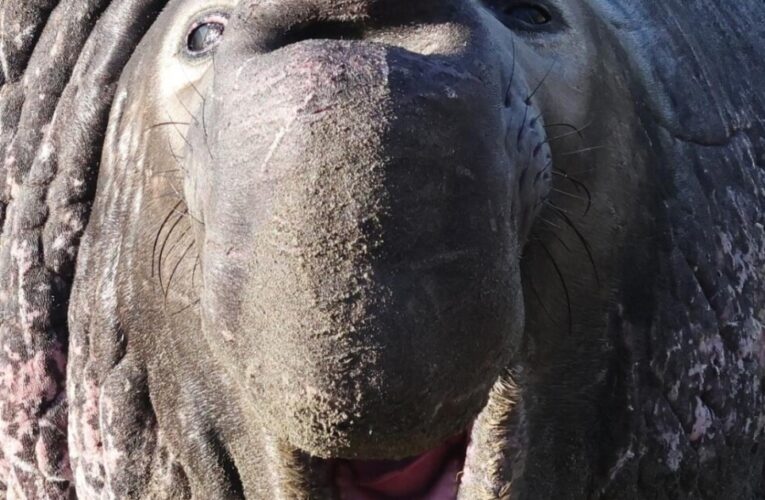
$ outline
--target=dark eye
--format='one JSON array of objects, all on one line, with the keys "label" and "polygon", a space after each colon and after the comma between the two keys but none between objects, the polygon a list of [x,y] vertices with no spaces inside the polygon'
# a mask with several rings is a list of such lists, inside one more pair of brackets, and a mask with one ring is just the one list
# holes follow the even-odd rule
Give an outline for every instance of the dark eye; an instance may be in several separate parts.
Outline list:
[{"label": "dark eye", "polygon": [[525,3],[509,7],[505,10],[505,14],[508,18],[521,23],[530,27],[536,27],[548,24],[552,21],[552,16],[549,10],[538,4]]},{"label": "dark eye", "polygon": [[210,16],[203,21],[194,25],[188,33],[186,43],[186,49],[188,53],[194,56],[199,56],[209,52],[220,43],[224,33],[227,19],[221,16]]},{"label": "dark eye", "polygon": [[503,24],[512,30],[517,31],[555,33],[568,27],[557,8],[550,6],[543,0],[534,1],[530,0],[484,0],[485,4]]}]

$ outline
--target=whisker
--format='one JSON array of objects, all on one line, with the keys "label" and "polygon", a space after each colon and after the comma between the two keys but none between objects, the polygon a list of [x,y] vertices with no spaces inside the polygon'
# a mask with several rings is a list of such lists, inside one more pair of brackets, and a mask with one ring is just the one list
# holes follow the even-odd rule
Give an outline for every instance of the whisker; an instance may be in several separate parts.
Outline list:
[{"label": "whisker", "polygon": [[200,225],[204,227],[205,226],[204,222],[203,222],[192,215],[187,209],[185,212],[177,211],[176,209],[176,213],[181,214],[186,217]]},{"label": "whisker", "polygon": [[568,128],[575,131],[580,129],[578,129],[575,125],[566,123],[554,123],[550,124],[547,124],[543,127],[547,129],[550,128]]},{"label": "whisker", "polygon": [[168,126],[172,126],[176,127],[180,125],[184,126],[188,126],[191,124],[188,122],[166,121],[164,122],[157,123],[148,127],[143,131],[146,132],[162,127]]},{"label": "whisker", "polygon": [[[198,120],[191,111],[188,107],[179,96],[178,93],[175,93],[175,97],[178,102],[181,106],[192,119],[193,120],[195,124],[199,124]],[[190,80],[189,83],[191,83]]]},{"label": "whisker", "polygon": [[588,201],[588,203],[584,213],[584,216],[588,214],[591,208],[592,204],[592,197],[591,193],[585,184],[575,178],[560,170],[554,169],[552,174],[561,177],[572,183],[577,189],[584,191],[586,197]]},{"label": "whisker", "polygon": [[[160,194],[151,198],[148,199],[149,202],[153,202],[155,201],[162,200],[170,198],[178,199],[177,193],[173,192],[165,192],[167,193]],[[184,200],[178,200],[181,204]]]},{"label": "whisker", "polygon": [[549,318],[553,318],[550,312],[547,308],[539,293],[534,285],[533,280],[528,280],[529,286],[533,294],[539,303],[542,309]]},{"label": "whisker", "polygon": [[[209,136],[207,128],[206,119],[206,112],[207,98],[201,93],[196,85],[193,81],[189,79],[189,83],[192,88],[202,101],[201,120],[203,133],[206,149],[210,157],[210,159],[214,159],[211,149],[209,146]],[[213,56],[213,66],[215,65],[214,54]]]},{"label": "whisker", "polygon": [[521,151],[523,134],[525,129],[526,121],[528,118],[528,112],[530,108],[530,105],[527,101],[525,109],[523,120],[517,134],[516,143],[516,148],[519,153]]},{"label": "whisker", "polygon": [[575,128],[573,131],[562,134],[558,136],[550,137],[544,142],[551,143],[571,136],[578,135],[581,140],[585,140],[582,132],[592,125],[593,122],[589,122],[589,123],[580,128]]},{"label": "whisker", "polygon": [[177,154],[173,148],[171,143],[168,137],[168,147],[171,153],[171,154],[175,161],[184,172],[186,172],[185,165],[181,162],[186,158],[183,156],[181,156]]},{"label": "whisker", "polygon": [[156,235],[155,240],[153,245],[152,258],[152,266],[151,277],[153,278],[155,275],[155,266],[154,266],[158,244],[164,226],[168,223],[172,216],[175,211],[182,203],[182,201],[178,201],[178,202],[168,214],[165,218],[160,225]]},{"label": "whisker", "polygon": [[526,104],[530,104],[532,99],[540,89],[545,81],[550,75],[555,66],[558,62],[557,57],[552,63],[544,76],[533,91],[525,100]]},{"label": "whisker", "polygon": [[569,290],[565,280],[565,278],[560,267],[547,247],[543,242],[539,241],[538,243],[542,248],[549,259],[555,271],[559,278],[566,299],[568,318],[569,334],[573,333],[573,316],[572,307]]},{"label": "whisker", "polygon": [[560,189],[554,188],[552,188],[552,192],[553,191],[567,197],[581,201],[583,201],[587,202],[588,200],[587,198],[577,195],[568,192]]},{"label": "whisker", "polygon": [[558,156],[566,157],[567,156],[572,156],[582,154],[588,152],[601,150],[608,149],[604,146],[595,146],[591,147],[584,148],[577,150],[564,153],[560,153]]},{"label": "whisker", "polygon": [[563,230],[564,229],[560,226],[545,218],[541,216],[538,216],[538,219],[543,222],[554,228],[559,230]]},{"label": "whisker", "polygon": [[555,238],[568,253],[571,253],[571,250],[567,243],[562,239],[558,233],[559,232],[553,231],[547,227],[543,227],[540,229],[545,230],[546,234],[548,234]]},{"label": "whisker", "polygon": [[197,299],[186,306],[175,312],[171,313],[172,317],[180,314],[200,304],[201,300]]},{"label": "whisker", "polygon": [[172,170],[168,170],[157,172],[152,174],[152,177],[159,177],[176,178],[176,180],[179,176],[180,169],[176,169]]},{"label": "whisker", "polygon": [[191,283],[193,288],[195,282],[195,278],[197,270],[200,264],[200,259],[201,261],[199,254],[197,254],[197,255],[194,266],[192,270]]},{"label": "whisker", "polygon": [[[165,112],[169,119],[166,123],[174,128],[175,131],[178,135],[185,143],[188,146],[189,150],[193,152],[193,147],[192,145],[186,136],[178,127],[178,122],[172,120],[172,116],[169,111],[165,110]],[[187,126],[190,124],[186,124]]]},{"label": "whisker", "polygon": [[509,107],[512,103],[512,97],[511,99],[512,91],[512,85],[513,85],[516,68],[517,61],[516,60],[516,48],[515,39],[511,37],[512,49],[512,61],[513,61],[508,85],[505,92],[505,107]]},{"label": "whisker", "polygon": [[577,237],[582,244],[585,250],[593,270],[597,284],[600,285],[600,279],[598,269],[589,243],[575,224],[566,213],[558,209],[554,209],[554,211],[575,233]]},{"label": "whisker", "polygon": [[570,215],[572,213],[568,210],[563,208],[556,205],[552,202],[548,200],[544,203],[548,206],[549,206],[555,210],[563,212]]},{"label": "whisker", "polygon": [[167,255],[172,255],[173,250],[178,246],[183,239],[187,236],[191,229],[191,225],[189,225],[176,239],[175,241],[170,247],[167,251]]},{"label": "whisker", "polygon": [[159,251],[157,268],[158,270],[158,276],[160,288],[164,293],[163,279],[162,264],[162,260],[165,253],[166,247],[171,235],[178,226],[185,216],[185,213],[178,216],[175,222],[171,227],[167,233]]},{"label": "whisker", "polygon": [[178,270],[181,264],[185,258],[194,246],[195,242],[191,241],[179,258],[173,269],[171,273],[168,281],[168,285],[165,291],[164,295],[165,303],[167,300],[172,281]]},{"label": "whisker", "polygon": [[597,171],[597,167],[593,167],[585,169],[576,171],[577,172],[571,172],[570,175],[575,176],[585,175],[593,172]]}]

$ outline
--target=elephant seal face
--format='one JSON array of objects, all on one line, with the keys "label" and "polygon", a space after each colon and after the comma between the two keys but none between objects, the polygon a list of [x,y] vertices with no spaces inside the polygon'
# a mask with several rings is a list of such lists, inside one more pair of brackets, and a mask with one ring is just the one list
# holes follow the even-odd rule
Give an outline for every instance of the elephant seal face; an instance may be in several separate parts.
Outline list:
[{"label": "elephant seal face", "polygon": [[148,140],[145,166],[153,173],[179,171],[177,193],[192,220],[193,247],[200,256],[190,286],[198,297],[204,343],[235,386],[237,403],[250,408],[258,421],[244,423],[313,456],[337,459],[396,459],[422,453],[467,430],[487,400],[491,388],[509,362],[523,327],[524,307],[518,263],[533,222],[551,190],[553,159],[544,122],[580,122],[587,105],[587,62],[593,48],[576,26],[582,23],[582,8],[569,4],[452,0],[361,0],[187,1],[173,2],[161,16],[122,77],[140,89],[126,99],[141,103],[142,124],[157,125]]},{"label": "elephant seal face", "polygon": [[[513,165],[505,144],[510,116],[500,111],[504,90],[502,69],[478,23],[477,12],[435,2],[420,14],[425,25],[396,30],[403,5],[379,6],[379,12],[361,13],[356,21],[295,20],[288,3],[235,10],[226,39],[216,53],[201,127],[191,129],[186,195],[191,213],[205,224],[198,234],[203,274],[201,298],[205,335],[230,373],[245,386],[270,429],[300,448],[321,456],[383,458],[409,455],[466,428],[483,403],[507,358],[523,317],[518,272],[521,231],[518,208],[533,210],[544,190],[520,200],[517,177],[522,167],[541,180],[549,158],[541,134],[541,119],[522,136],[525,166]],[[288,40],[314,34],[312,30],[350,31],[349,40],[309,40],[288,44]],[[324,16],[342,18],[345,10],[326,5]],[[366,28],[373,17],[378,28]]]}]

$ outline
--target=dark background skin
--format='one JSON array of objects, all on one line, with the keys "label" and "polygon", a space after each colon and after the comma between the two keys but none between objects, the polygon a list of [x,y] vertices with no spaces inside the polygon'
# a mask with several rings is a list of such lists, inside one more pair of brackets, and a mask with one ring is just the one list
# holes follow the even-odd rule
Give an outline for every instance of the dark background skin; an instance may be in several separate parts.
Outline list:
[{"label": "dark background skin", "polygon": [[[763,264],[764,141],[761,50],[764,44],[765,8],[759,3],[593,1],[560,5],[573,28],[599,49],[586,60],[588,91],[574,98],[555,83],[566,77],[554,72],[533,100],[548,125],[566,121],[583,131],[551,144],[556,170],[551,199],[527,239],[517,202],[536,199],[523,187],[505,208],[516,217],[507,232],[527,244],[513,255],[521,269],[525,323],[519,338],[496,354],[477,349],[465,364],[444,363],[466,393],[491,381],[474,381],[476,363],[487,362],[486,378],[495,377],[514,350],[513,368],[523,391],[506,417],[515,435],[493,445],[522,452],[499,467],[497,486],[513,479],[512,493],[523,498],[763,498],[763,488]],[[165,295],[152,280],[151,238],[175,200],[149,201],[173,181],[150,185],[141,218],[132,210],[141,175],[105,166],[175,164],[157,137],[146,158],[118,158],[117,133],[103,140],[108,120],[117,132],[140,128],[117,128],[120,107],[149,101],[137,62],[149,52],[138,49],[122,83],[133,92],[107,120],[119,75],[165,2],[62,2],[51,17],[56,2],[3,2],[7,32],[2,33],[1,146],[6,178],[0,258],[3,284],[0,366],[18,374],[24,361],[42,356],[41,395],[19,401],[6,378],[0,396],[3,443],[20,438],[12,457],[43,472],[42,476],[15,466],[5,485],[36,495],[64,496],[71,487],[65,436],[49,429],[65,429],[67,411],[71,412],[70,445],[74,451],[101,447],[108,453],[72,457],[75,477],[82,498],[104,489],[123,497],[180,497],[193,491],[202,498],[239,496],[272,497],[277,486],[295,489],[286,495],[323,497],[320,466],[286,446],[274,414],[290,404],[264,389],[273,410],[253,409],[248,396],[222,372],[236,366],[235,355],[256,356],[249,346],[228,353],[198,336],[198,318],[188,306],[193,286]],[[464,116],[486,135],[496,131],[483,111],[500,104],[510,65],[501,48],[522,35],[494,27],[487,36],[493,44],[472,46],[474,58],[495,69],[485,94],[458,93],[476,106],[442,111]],[[519,96],[528,95],[547,72],[544,50],[518,53],[526,84],[517,83]],[[426,447],[464,424],[463,412],[476,412],[482,399],[455,409],[414,448]],[[99,164],[103,164],[94,213],[80,258],[69,326],[65,320],[79,241],[90,213]],[[446,133],[411,139],[424,158],[440,153],[425,147],[429,140],[439,146],[456,140]],[[362,453],[406,453],[397,440],[412,441],[406,430],[372,442],[390,449]],[[368,445],[350,429],[345,451],[323,449],[326,454],[349,454]],[[101,389],[101,422],[89,421],[92,388]],[[404,185],[384,185],[400,202],[402,220],[409,220]],[[187,184],[185,195],[195,218],[210,217]],[[473,236],[495,260],[502,253],[496,243],[478,231]],[[62,356],[69,351],[69,411],[65,402]],[[415,398],[384,417],[391,422],[416,409]],[[465,199],[463,230],[472,228],[465,213],[482,198],[478,191]],[[315,154],[321,139],[304,139],[299,155]],[[493,153],[487,144],[464,148],[465,157]],[[69,32],[62,51],[52,51],[56,32]],[[592,205],[563,193],[585,196],[575,182],[586,184]],[[371,398],[360,414],[384,415]],[[488,315],[485,310],[463,315],[465,324]],[[482,25],[468,8],[459,22]],[[226,102],[208,108],[210,124],[221,124],[214,112]],[[406,150],[400,141],[383,145],[395,154]],[[421,3],[424,12],[436,16],[444,8]],[[25,414],[32,426],[6,425]],[[190,283],[194,259],[179,274]],[[144,39],[144,47],[157,42],[159,28]],[[572,98],[587,111],[583,116],[571,109]],[[292,218],[293,228],[317,222]],[[466,498],[491,498],[490,492],[479,491]],[[343,138],[330,128],[326,132],[343,146]],[[396,251],[405,248],[406,240],[392,242]],[[495,289],[496,301],[512,291]],[[276,294],[271,305],[281,308],[284,301]],[[465,129],[456,137],[469,138],[475,130]],[[423,105],[422,116],[440,116]],[[490,195],[496,184],[487,182],[482,189]],[[154,119],[132,110],[130,118]],[[265,480],[264,467],[276,473]]]}]

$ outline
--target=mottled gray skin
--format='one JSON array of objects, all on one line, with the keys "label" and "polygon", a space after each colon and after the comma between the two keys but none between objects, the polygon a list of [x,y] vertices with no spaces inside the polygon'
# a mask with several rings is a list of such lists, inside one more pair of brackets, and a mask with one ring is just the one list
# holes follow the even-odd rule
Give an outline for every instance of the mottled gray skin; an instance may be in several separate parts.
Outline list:
[{"label": "mottled gray skin", "polygon": [[[746,498],[763,498],[765,335],[765,219],[765,105],[755,90],[765,85],[765,69],[755,49],[764,45],[765,8],[756,0],[724,8],[713,2],[549,1],[556,25],[534,33],[501,23],[494,11],[505,3],[464,0],[170,0],[127,0],[109,7],[84,50],[70,80],[57,78],[58,112],[23,108],[12,141],[0,134],[6,177],[0,264],[4,285],[0,331],[2,480],[12,494],[57,498],[76,491],[79,498],[336,498],[331,476],[332,459],[400,458],[420,453],[473,426],[458,498]],[[13,114],[16,93],[32,95],[45,88],[44,53],[23,72],[6,62],[12,50],[0,44],[5,80],[0,119]],[[191,26],[210,11],[231,16],[223,40],[211,57],[189,58],[181,51]],[[109,2],[81,2],[88,15],[76,14],[72,1],[59,14],[62,19],[96,19]],[[85,220],[66,330],[61,317]],[[43,2],[18,18],[42,18],[54,2]],[[53,453],[63,437],[67,407],[69,456]],[[66,399],[61,377],[68,352]],[[41,382],[18,386],[19,375]]]}]

